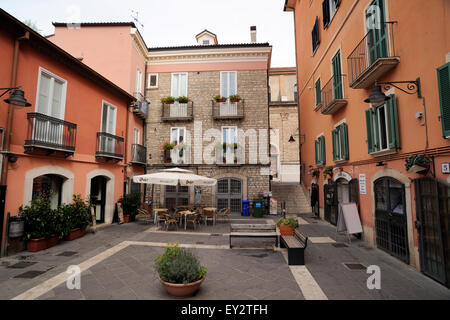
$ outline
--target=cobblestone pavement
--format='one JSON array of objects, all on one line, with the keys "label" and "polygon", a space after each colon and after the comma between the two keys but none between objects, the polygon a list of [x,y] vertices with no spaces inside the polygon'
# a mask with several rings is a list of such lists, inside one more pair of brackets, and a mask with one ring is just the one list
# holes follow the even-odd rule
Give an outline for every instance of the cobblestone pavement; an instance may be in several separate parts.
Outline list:
[{"label": "cobblestone pavement", "polygon": [[[450,290],[378,249],[371,248],[365,243],[355,239],[349,244],[343,236],[336,236],[334,227],[323,221],[318,221],[307,215],[303,215],[299,231],[311,237],[305,254],[306,266],[287,266],[283,250],[273,248],[273,241],[256,239],[237,239],[232,250],[228,249],[229,239],[229,222],[218,222],[215,226],[203,225],[196,230],[180,228],[173,231],[162,231],[151,224],[147,225],[137,222],[124,225],[112,225],[99,228],[96,234],[88,233],[82,238],[69,242],[63,242],[57,246],[37,253],[26,252],[0,259],[0,299],[24,298],[26,293],[28,298],[47,299],[173,299],[164,290],[158,280],[153,268],[154,259],[164,251],[164,243],[177,242],[191,247],[208,269],[207,277],[194,299],[244,300],[259,299],[280,299],[287,300],[319,298],[324,299],[450,299]],[[366,284],[368,275],[365,270],[350,270],[343,263],[360,263],[365,267],[377,264],[381,269],[381,290],[368,290]],[[65,283],[67,267],[71,265],[82,265],[81,290],[68,290]],[[243,223],[273,223],[268,216],[263,219],[239,220]],[[336,242],[346,245],[335,247]]]}]

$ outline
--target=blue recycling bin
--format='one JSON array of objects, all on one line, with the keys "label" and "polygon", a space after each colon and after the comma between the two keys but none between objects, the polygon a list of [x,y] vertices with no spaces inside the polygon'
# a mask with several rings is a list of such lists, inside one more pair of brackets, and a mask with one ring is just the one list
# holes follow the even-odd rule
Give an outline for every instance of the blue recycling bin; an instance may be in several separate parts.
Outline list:
[{"label": "blue recycling bin", "polygon": [[250,216],[250,201],[248,200],[242,200],[242,216]]}]

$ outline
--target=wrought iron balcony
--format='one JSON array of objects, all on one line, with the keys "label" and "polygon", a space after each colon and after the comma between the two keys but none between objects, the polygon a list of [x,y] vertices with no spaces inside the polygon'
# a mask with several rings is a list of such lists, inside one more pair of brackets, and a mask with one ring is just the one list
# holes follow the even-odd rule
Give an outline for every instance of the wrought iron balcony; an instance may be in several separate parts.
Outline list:
[{"label": "wrought iron balcony", "polygon": [[356,89],[366,89],[372,87],[376,80],[382,78],[388,72],[399,64],[400,58],[396,56],[394,43],[393,28],[395,23],[383,23],[380,29],[374,29],[369,31],[348,57],[349,77],[349,83],[351,88]]},{"label": "wrought iron balcony", "polygon": [[96,158],[114,159],[119,161],[123,159],[124,146],[124,138],[113,135],[108,133],[102,132],[97,132],[96,153]]},{"label": "wrought iron balcony", "polygon": [[146,165],[146,147],[143,146],[138,144],[133,144],[132,147],[132,159],[131,161],[133,164]]},{"label": "wrought iron balcony", "polygon": [[321,91],[321,104],[322,102],[321,113],[324,114],[329,115],[333,114],[343,107],[348,103],[347,99],[344,99],[343,95],[344,79],[343,74],[338,76],[333,76],[324,86]]},{"label": "wrought iron balcony", "polygon": [[244,110],[245,100],[241,100],[238,102],[231,102],[228,100],[222,103],[212,100],[212,109],[213,119],[217,120],[234,119],[244,119]]},{"label": "wrought iron balcony", "polygon": [[142,119],[146,119],[148,115],[148,107],[149,103],[147,101],[143,100],[135,103],[135,104],[133,107],[133,111],[138,117]]},{"label": "wrought iron balcony", "polygon": [[171,104],[162,103],[162,121],[193,121],[193,114],[194,104],[192,100],[187,103],[180,103],[176,102]]},{"label": "wrought iron balcony", "polygon": [[24,146],[26,152],[31,152],[36,148],[49,150],[52,152],[59,151],[63,152],[67,155],[71,155],[75,152],[77,125],[63,120],[39,113],[28,113],[27,116],[28,124],[27,137]]}]

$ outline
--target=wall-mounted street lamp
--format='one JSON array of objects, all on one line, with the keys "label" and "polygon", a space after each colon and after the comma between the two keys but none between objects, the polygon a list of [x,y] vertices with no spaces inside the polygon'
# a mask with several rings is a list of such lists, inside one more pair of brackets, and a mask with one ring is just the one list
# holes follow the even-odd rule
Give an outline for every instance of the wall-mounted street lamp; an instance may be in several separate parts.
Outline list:
[{"label": "wall-mounted street lamp", "polygon": [[[384,89],[388,90],[392,87],[394,87],[405,93],[410,95],[417,94],[418,98],[422,98],[421,89],[421,85],[420,78],[415,79],[417,80],[411,81],[400,81],[380,82],[376,81],[371,93],[368,99],[363,102],[370,103],[374,106],[379,106],[383,104],[390,99],[390,98],[385,95],[382,91],[381,85],[384,85]],[[406,89],[399,87],[398,84],[406,84]]]},{"label": "wall-mounted street lamp", "polygon": [[[304,134],[293,134],[292,136],[291,134],[289,141],[288,141],[289,143],[296,142],[295,138],[293,137],[296,136],[300,136],[298,137],[303,138],[303,143],[304,143],[306,135]],[[302,144],[302,141],[301,142]]]},{"label": "wall-mounted street lamp", "polygon": [[32,106],[31,105],[25,98],[24,96],[24,92],[21,88],[21,86],[17,86],[19,87],[1,88],[0,87],[0,91],[5,90],[0,96],[1,97],[7,93],[11,91],[12,91],[9,98],[4,100],[7,103],[19,108],[28,107]]}]

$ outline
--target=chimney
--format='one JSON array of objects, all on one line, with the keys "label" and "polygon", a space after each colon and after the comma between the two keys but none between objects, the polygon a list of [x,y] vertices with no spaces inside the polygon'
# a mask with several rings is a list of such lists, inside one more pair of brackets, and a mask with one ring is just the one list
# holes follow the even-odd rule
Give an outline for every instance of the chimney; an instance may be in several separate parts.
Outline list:
[{"label": "chimney", "polygon": [[251,39],[251,43],[255,43],[257,42],[256,37],[256,26],[251,26],[250,29]]}]

